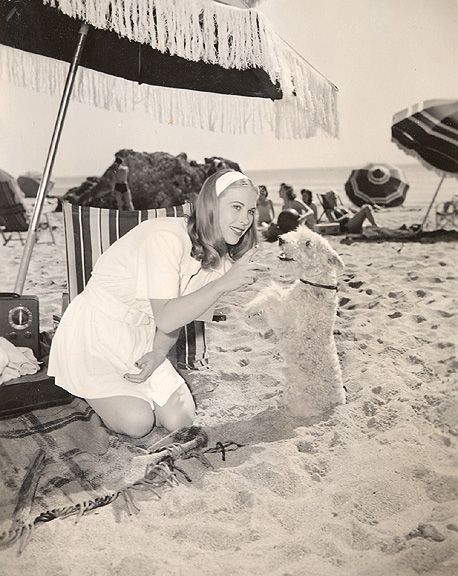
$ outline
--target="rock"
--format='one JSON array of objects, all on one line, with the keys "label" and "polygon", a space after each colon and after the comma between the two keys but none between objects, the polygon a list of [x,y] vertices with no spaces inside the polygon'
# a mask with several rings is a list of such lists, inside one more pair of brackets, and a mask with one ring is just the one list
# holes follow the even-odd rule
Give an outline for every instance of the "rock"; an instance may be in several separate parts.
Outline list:
[{"label": "rock", "polygon": [[64,199],[74,204],[111,208],[115,208],[117,202],[114,188],[117,178],[117,172],[119,168],[119,158],[129,171],[127,181],[131,192],[134,208],[139,209],[159,208],[182,204],[186,201],[193,201],[198,193],[205,179],[219,169],[227,167],[240,170],[240,166],[233,161],[218,157],[205,158],[205,164],[200,164],[192,160],[188,161],[187,155],[183,153],[176,156],[163,152],[143,153],[122,149],[115,154],[115,160],[107,169],[101,177],[89,177],[79,186],[71,189],[66,192]]},{"label": "rock", "polygon": [[418,537],[434,541],[440,542],[445,540],[445,536],[434,526],[432,524],[420,523],[417,528],[413,530],[407,535],[407,539]]},{"label": "rock", "polygon": [[402,313],[397,311],[388,315],[390,318],[395,319],[402,317]]}]

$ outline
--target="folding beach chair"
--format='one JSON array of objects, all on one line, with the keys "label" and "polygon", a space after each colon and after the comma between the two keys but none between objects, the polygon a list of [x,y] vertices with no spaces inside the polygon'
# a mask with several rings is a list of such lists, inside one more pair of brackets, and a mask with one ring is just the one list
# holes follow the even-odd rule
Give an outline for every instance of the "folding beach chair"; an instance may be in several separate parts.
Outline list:
[{"label": "folding beach chair", "polygon": [[[0,233],[2,237],[4,246],[14,240],[19,240],[23,246],[25,242],[21,234],[28,231],[29,222],[25,207],[22,201],[22,194],[14,178],[5,172],[0,170]],[[41,214],[45,222],[40,223],[38,232],[45,229],[48,230],[51,237],[50,241],[41,243],[51,243],[55,244],[55,240],[51,224],[49,221],[47,213]]]},{"label": "folding beach chair", "polygon": [[456,194],[451,198],[453,199],[443,202],[436,205],[436,228],[453,229],[458,229],[458,194]]},{"label": "folding beach chair", "polygon": [[[122,211],[111,209],[74,205],[68,202],[63,202],[63,209],[66,249],[68,292],[68,302],[83,290],[90,277],[94,265],[101,254],[114,242],[142,221],[152,218],[163,217],[183,217],[191,213],[191,204],[187,203],[182,205],[166,208],[136,211]],[[177,342],[169,355],[169,359],[176,367],[184,369],[200,369],[208,366],[208,360],[204,321],[194,321],[182,328]]]},{"label": "folding beach chair", "polygon": [[[321,221],[325,214],[329,222],[335,222],[331,215],[332,210],[336,208],[336,205],[333,199],[330,197],[329,192],[327,192],[323,194],[317,194],[320,203],[322,208],[322,212],[318,218],[317,223]],[[343,207],[343,203],[339,196],[336,193],[337,200],[337,204],[340,203]]]}]

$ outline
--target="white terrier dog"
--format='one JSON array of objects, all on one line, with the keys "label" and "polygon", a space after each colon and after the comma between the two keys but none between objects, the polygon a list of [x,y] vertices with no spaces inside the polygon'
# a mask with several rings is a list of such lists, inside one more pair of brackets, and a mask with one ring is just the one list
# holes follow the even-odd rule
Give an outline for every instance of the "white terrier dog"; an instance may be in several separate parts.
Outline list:
[{"label": "white terrier dog", "polygon": [[345,403],[345,393],[333,333],[338,302],[337,293],[337,277],[345,265],[326,239],[304,226],[297,230],[284,235],[279,238],[281,252],[273,277],[277,276],[277,282],[273,279],[270,285],[262,290],[248,305],[248,312],[260,314],[280,339],[280,350],[286,363],[286,385],[284,393],[284,403],[293,415],[303,417],[318,416],[334,406]]}]

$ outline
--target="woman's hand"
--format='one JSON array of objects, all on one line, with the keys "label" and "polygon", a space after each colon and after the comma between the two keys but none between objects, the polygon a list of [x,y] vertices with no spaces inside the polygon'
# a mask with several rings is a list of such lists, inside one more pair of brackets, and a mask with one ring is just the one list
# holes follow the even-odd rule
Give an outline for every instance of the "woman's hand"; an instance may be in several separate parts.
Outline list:
[{"label": "woman's hand", "polygon": [[147,380],[159,366],[163,363],[165,359],[164,355],[159,355],[153,351],[145,354],[134,364],[142,370],[137,374],[124,374],[124,378],[130,382],[139,384]]},{"label": "woman's hand", "polygon": [[231,267],[218,281],[224,292],[227,292],[239,289],[247,285],[253,284],[257,278],[257,272],[261,270],[268,270],[268,267],[262,264],[252,261],[258,249],[256,246],[246,253],[238,260]]}]

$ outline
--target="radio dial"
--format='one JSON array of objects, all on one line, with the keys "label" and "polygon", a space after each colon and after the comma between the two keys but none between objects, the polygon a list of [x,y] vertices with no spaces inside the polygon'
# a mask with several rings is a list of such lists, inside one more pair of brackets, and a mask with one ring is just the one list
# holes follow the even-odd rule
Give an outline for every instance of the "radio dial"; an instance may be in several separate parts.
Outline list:
[{"label": "radio dial", "polygon": [[8,321],[11,327],[16,330],[24,330],[29,327],[32,323],[33,317],[31,310],[25,306],[21,305],[13,308],[9,311],[8,316]]}]

